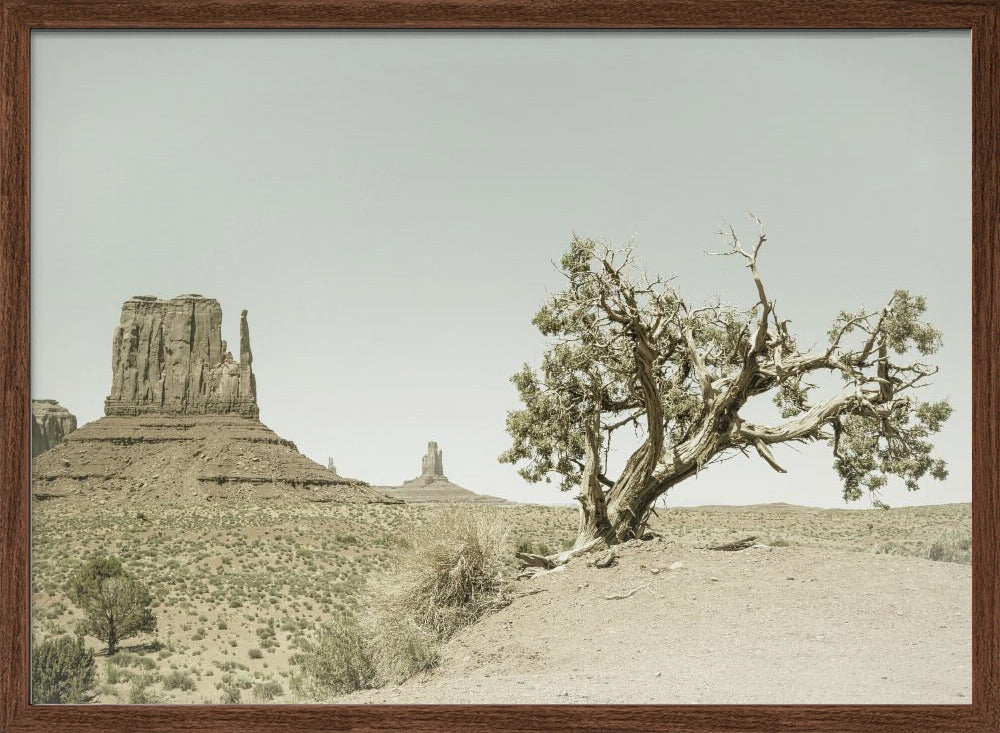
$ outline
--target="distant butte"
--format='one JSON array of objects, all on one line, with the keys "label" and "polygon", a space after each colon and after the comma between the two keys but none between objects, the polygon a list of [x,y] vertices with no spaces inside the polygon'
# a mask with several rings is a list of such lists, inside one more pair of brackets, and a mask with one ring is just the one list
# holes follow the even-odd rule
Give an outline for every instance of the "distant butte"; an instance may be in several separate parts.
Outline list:
[{"label": "distant butte", "polygon": [[418,477],[405,481],[401,487],[379,487],[387,492],[391,496],[400,498],[408,503],[488,503],[495,504],[510,503],[504,499],[487,495],[478,494],[453,483],[445,476],[443,465],[443,452],[435,441],[430,441],[421,463],[421,473]]},{"label": "distant butte", "polygon": [[404,486],[426,486],[436,483],[448,482],[444,474],[443,465],[443,451],[438,448],[438,444],[434,441],[430,441],[427,447],[427,451],[422,458],[422,468],[420,476],[404,482]]}]

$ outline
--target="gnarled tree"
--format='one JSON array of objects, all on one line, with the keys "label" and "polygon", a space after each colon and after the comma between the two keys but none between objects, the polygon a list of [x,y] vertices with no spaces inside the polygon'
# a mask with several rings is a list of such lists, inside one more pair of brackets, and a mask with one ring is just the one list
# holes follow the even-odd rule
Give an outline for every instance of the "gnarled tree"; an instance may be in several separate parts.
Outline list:
[{"label": "gnarled tree", "polygon": [[[710,464],[739,453],[760,458],[777,471],[784,472],[770,447],[779,443],[825,441],[832,447],[834,468],[842,479],[844,500],[857,500],[867,491],[876,504],[889,476],[899,476],[912,491],[927,474],[939,480],[948,476],[944,462],[932,457],[930,438],[951,414],[949,403],[919,401],[914,395],[938,369],[917,359],[938,350],[942,334],[923,320],[925,300],[897,289],[881,309],[839,313],[822,348],[803,351],[775,308],[757,264],[766,236],[758,219],[752,217],[759,230],[753,246],[746,249],[731,227],[723,233],[727,248],[719,254],[741,261],[749,270],[757,300],[747,311],[715,303],[694,309],[664,278],[651,278],[636,265],[631,245],[619,250],[575,237],[560,263],[568,286],[548,299],[533,321],[552,342],[538,371],[527,365],[512,378],[525,407],[508,413],[507,428],[514,442],[500,460],[521,465],[520,474],[533,483],[560,474],[562,490],[578,488],[581,511],[579,534],[573,549],[547,560],[557,563],[600,544],[613,544],[642,535],[657,498]],[[755,424],[740,415],[749,399],[770,393],[781,412],[774,424]],[[608,476],[608,455],[621,430],[632,451],[618,477]]]}]

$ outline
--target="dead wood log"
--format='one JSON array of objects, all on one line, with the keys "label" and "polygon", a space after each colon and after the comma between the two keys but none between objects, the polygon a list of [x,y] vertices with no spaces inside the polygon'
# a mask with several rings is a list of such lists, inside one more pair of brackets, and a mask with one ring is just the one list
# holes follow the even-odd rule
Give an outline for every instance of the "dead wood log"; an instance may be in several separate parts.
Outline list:
[{"label": "dead wood log", "polygon": [[751,536],[736,541],[715,546],[712,546],[706,549],[716,551],[738,551],[746,549],[752,546],[756,540],[756,536]]}]

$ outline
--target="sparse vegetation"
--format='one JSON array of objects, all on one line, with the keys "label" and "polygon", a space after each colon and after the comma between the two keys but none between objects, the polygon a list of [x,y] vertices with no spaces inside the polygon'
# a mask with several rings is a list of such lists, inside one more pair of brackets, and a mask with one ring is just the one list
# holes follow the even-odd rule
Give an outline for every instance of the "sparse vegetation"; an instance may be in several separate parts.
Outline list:
[{"label": "sparse vegetation", "polygon": [[[147,583],[160,605],[156,608],[158,641],[141,637],[96,666],[95,702],[128,703],[134,676],[159,672],[158,682],[147,678],[136,698],[173,703],[219,703],[224,691],[217,685],[229,674],[227,697],[257,703],[256,686],[275,681],[291,699],[306,701],[328,700],[333,694],[316,690],[305,694],[292,678],[304,668],[296,662],[317,647],[325,626],[356,617],[374,621],[376,587],[393,588],[400,580],[392,571],[414,552],[421,529],[437,527],[443,515],[478,514],[483,507],[232,503],[205,505],[159,503],[143,523],[136,519],[136,507],[127,508],[98,496],[82,501],[63,499],[35,503],[32,539],[33,634],[38,641],[71,633],[84,611],[66,600],[66,586],[79,559],[99,551],[122,558],[130,571]],[[927,558],[935,542],[971,545],[971,507],[966,505],[868,510],[775,509],[764,507],[701,509],[658,508],[652,529],[680,547],[703,547],[754,534],[779,549],[787,541],[790,551],[812,547],[874,553],[887,543],[896,543],[904,554]],[[519,505],[489,509],[511,537],[499,559],[508,577],[515,571],[513,551],[517,546],[560,550],[575,539],[578,518],[573,508]],[[381,680],[392,682],[437,664],[437,634],[413,621],[382,625],[382,645],[370,647],[369,659]],[[173,686],[181,674],[190,677],[196,687]],[[344,547],[336,536],[350,536],[355,543]],[[313,557],[305,558],[295,549],[308,547]],[[264,652],[260,660],[248,656],[253,648]],[[96,652],[94,639],[84,640]],[[206,638],[195,641],[200,629]]]},{"label": "sparse vegetation", "polygon": [[220,683],[219,688],[221,692],[221,704],[240,704],[242,700],[242,692],[239,687],[231,683]]},{"label": "sparse vegetation", "polygon": [[929,546],[927,553],[927,558],[936,561],[951,562],[965,564],[971,564],[972,558],[972,539],[971,534],[967,535],[960,533],[953,532],[943,534]]},{"label": "sparse vegetation", "polygon": [[437,664],[437,645],[459,629],[509,602],[508,581],[505,576],[511,551],[507,533],[497,513],[485,512],[446,512],[406,539],[407,550],[401,553],[394,569],[375,578],[366,605],[368,611],[362,621],[348,618],[326,628],[318,645],[300,657],[304,673],[322,690],[335,694],[398,682]]},{"label": "sparse vegetation", "polygon": [[284,690],[281,684],[273,680],[271,681],[255,684],[252,690],[252,694],[253,702],[257,704],[272,702],[277,697],[283,694]]},{"label": "sparse vegetation", "polygon": [[923,539],[918,539],[886,542],[879,545],[876,551],[881,554],[913,556],[940,562],[949,562],[961,564],[971,564],[972,558],[972,539],[970,530],[952,529],[941,534],[935,539],[929,542]]},{"label": "sparse vegetation", "polygon": [[348,616],[325,626],[316,644],[310,646],[305,653],[296,657],[305,676],[298,680],[300,691],[315,691],[320,694],[335,695],[378,686],[378,679],[372,659],[371,648],[372,640],[354,617]]}]

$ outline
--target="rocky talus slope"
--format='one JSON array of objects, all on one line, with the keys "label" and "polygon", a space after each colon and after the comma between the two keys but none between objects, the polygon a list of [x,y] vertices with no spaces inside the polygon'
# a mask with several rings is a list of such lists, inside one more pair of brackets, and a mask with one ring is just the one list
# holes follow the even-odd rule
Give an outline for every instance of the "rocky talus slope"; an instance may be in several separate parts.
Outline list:
[{"label": "rocky talus slope", "polygon": [[358,480],[340,477],[297,451],[295,444],[278,436],[263,423],[234,415],[174,416],[150,415],[138,417],[105,417],[81,427],[55,449],[42,454],[33,461],[34,493],[46,497],[88,494],[98,491],[116,492],[135,500],[222,498],[255,499],[305,499],[315,501],[396,503],[400,502]]}]

